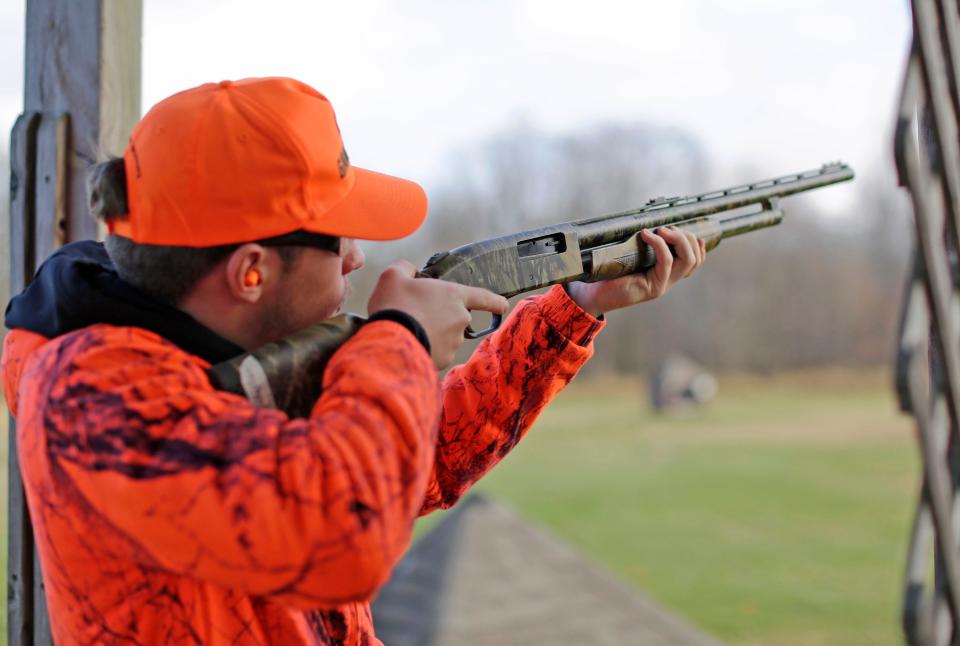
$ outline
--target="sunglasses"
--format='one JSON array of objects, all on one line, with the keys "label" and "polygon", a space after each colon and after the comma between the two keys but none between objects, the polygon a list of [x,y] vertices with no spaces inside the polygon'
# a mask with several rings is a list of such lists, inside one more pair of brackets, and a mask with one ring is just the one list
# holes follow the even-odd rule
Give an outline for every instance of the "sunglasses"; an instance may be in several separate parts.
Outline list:
[{"label": "sunglasses", "polygon": [[339,254],[341,247],[341,238],[302,230],[298,230],[290,233],[254,241],[258,244],[265,246],[300,246],[311,247],[329,251],[335,254]]}]

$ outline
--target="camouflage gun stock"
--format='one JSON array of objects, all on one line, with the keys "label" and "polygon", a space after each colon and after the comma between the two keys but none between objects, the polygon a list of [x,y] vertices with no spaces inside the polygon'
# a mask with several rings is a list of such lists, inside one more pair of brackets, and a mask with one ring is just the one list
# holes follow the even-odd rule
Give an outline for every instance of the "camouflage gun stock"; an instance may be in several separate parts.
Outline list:
[{"label": "camouflage gun stock", "polygon": [[[849,165],[835,163],[810,171],[690,197],[657,198],[638,209],[531,230],[472,243],[432,255],[417,276],[438,279],[485,288],[508,298],[544,287],[574,281],[595,282],[646,270],[656,265],[654,250],[640,239],[640,231],[670,225],[692,233],[704,240],[708,251],[714,249],[723,239],[781,223],[783,216],[778,200],[791,195],[851,179],[855,176]],[[364,324],[365,318],[351,314],[343,314],[211,368],[208,373],[215,387],[245,396],[258,406],[282,409],[294,417],[307,416],[320,393],[323,371],[330,356]],[[495,315],[489,327],[478,332],[468,327],[464,335],[473,339],[490,333],[500,326],[501,318]]]}]

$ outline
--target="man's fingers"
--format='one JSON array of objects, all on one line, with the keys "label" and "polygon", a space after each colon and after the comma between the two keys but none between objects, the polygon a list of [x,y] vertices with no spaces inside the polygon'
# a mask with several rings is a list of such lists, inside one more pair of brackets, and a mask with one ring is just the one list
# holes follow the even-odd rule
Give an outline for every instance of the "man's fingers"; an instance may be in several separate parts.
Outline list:
[{"label": "man's fingers", "polygon": [[693,267],[699,266],[700,258],[698,240],[694,234],[684,231],[683,233],[691,250],[691,257],[693,261]]},{"label": "man's fingers", "polygon": [[678,256],[681,260],[682,274],[678,277],[682,278],[690,275],[696,269],[699,261],[698,257],[696,239],[693,234],[675,228],[672,230],[678,234],[679,241],[675,246]]},{"label": "man's fingers", "polygon": [[658,293],[663,291],[667,285],[672,271],[673,263],[673,257],[671,253],[666,240],[662,236],[666,231],[662,229],[656,234],[648,230],[644,230],[642,234],[645,240],[654,250],[656,258],[656,264],[653,269],[654,277],[657,286],[656,290]]},{"label": "man's fingers", "polygon": [[695,246],[692,242],[693,234],[688,234],[674,227],[664,227],[658,232],[668,243],[672,244],[676,253],[677,262],[674,268],[674,280],[685,277],[691,273],[697,264],[697,255],[694,250]]},{"label": "man's fingers", "polygon": [[691,275],[698,270],[705,260],[706,252],[705,242],[692,234],[687,234],[690,238],[692,248],[696,257],[696,263],[688,275]]},{"label": "man's fingers", "polygon": [[488,290],[476,287],[462,286],[461,291],[464,306],[469,310],[474,311],[485,311],[496,314],[504,314],[508,308],[508,303],[507,299]]},{"label": "man's fingers", "polygon": [[690,244],[693,254],[694,262],[693,266],[688,274],[689,275],[695,272],[703,262],[703,254],[701,250],[699,239],[694,234],[689,232],[684,232]]}]

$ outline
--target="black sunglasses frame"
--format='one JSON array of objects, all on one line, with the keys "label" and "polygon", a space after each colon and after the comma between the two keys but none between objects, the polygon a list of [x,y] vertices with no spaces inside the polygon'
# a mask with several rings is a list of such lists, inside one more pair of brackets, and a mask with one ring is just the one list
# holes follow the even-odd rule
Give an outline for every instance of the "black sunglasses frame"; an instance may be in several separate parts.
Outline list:
[{"label": "black sunglasses frame", "polygon": [[341,247],[341,238],[339,237],[305,231],[306,230],[298,230],[293,232],[260,240],[252,241],[258,244],[265,246],[301,246],[317,248],[339,254]]}]

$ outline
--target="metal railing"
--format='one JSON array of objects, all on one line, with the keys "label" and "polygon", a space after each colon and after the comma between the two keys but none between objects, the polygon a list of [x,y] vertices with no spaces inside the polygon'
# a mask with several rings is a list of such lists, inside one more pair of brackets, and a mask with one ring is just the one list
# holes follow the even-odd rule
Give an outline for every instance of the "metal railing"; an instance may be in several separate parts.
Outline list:
[{"label": "metal railing", "polygon": [[915,217],[915,242],[913,268],[905,293],[896,370],[896,386],[901,408],[914,416],[923,464],[923,478],[908,555],[903,611],[903,627],[908,643],[927,645],[958,644],[960,621],[960,495],[960,439],[958,421],[960,410],[960,278],[957,261],[960,244],[960,96],[957,73],[960,69],[960,17],[957,0],[912,0],[914,34],[903,83],[895,141],[895,152],[900,182],[910,191]]}]

